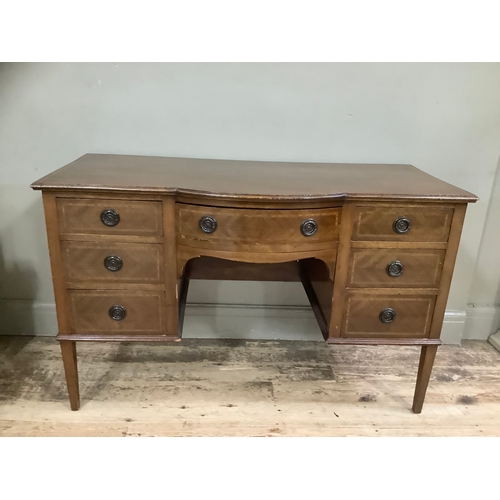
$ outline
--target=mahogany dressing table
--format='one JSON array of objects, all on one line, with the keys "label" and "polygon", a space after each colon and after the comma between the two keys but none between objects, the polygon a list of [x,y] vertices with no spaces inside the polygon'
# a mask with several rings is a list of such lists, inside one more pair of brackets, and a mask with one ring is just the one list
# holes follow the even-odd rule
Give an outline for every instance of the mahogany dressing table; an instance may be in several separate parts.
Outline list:
[{"label": "mahogany dressing table", "polygon": [[408,165],[301,163],[267,162],[88,154],[33,183],[31,187],[42,191],[55,295],[60,344],[72,411],[79,409],[80,402],[77,367],[76,341],[126,341],[159,342],[180,340],[189,279],[221,279],[302,281],[326,343],[334,344],[422,346],[412,410],[420,414],[440,338],[441,329],[467,204],[477,201],[477,197]]}]

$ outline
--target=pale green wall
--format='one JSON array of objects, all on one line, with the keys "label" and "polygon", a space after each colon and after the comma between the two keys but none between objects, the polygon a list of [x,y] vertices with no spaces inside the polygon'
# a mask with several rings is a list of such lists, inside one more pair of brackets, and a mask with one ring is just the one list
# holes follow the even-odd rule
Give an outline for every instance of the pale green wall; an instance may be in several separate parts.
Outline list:
[{"label": "pale green wall", "polygon": [[[500,64],[398,64],[394,63],[254,64],[99,64],[0,64],[0,298],[33,300],[35,305],[49,305],[53,300],[40,194],[28,189],[32,181],[88,152],[267,160],[392,163],[408,163],[479,195],[481,202],[469,208],[448,307],[452,311],[465,311],[469,295],[500,150]],[[235,302],[304,304],[304,295],[283,285],[220,284],[214,291],[203,283],[193,287],[190,300],[206,302],[212,296]],[[480,252],[491,256],[488,239]],[[28,310],[30,303],[26,307],[14,306],[15,310]],[[495,302],[493,298],[482,297],[483,301]],[[496,286],[492,283],[486,295]]]}]

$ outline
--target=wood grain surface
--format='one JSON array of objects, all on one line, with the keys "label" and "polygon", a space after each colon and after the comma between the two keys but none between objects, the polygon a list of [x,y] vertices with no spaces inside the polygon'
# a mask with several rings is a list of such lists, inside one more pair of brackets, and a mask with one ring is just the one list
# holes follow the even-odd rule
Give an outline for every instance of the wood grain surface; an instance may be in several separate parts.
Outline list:
[{"label": "wood grain surface", "polygon": [[[179,204],[177,206],[178,245],[218,249],[226,251],[247,248],[260,252],[304,251],[312,249],[323,249],[331,247],[333,243],[337,242],[342,208],[306,210],[252,210],[209,207]],[[207,234],[200,229],[199,221],[205,216],[209,216],[216,220],[217,226],[214,232]],[[304,236],[301,231],[301,224],[310,219],[314,220],[318,226],[316,232],[310,236]]]},{"label": "wood grain surface", "polygon": [[307,200],[346,198],[367,199],[396,199],[419,198],[423,200],[431,200],[473,202],[477,200],[476,196],[421,171],[410,165],[310,163],[224,160],[122,155],[87,154],[33,183],[33,189],[66,189],[83,190],[183,194],[193,194],[216,198],[259,200]]},{"label": "wood grain surface", "polygon": [[[66,278],[67,282],[82,281],[90,282],[99,283],[104,286],[111,286],[117,283],[162,283],[164,274],[163,253],[163,245],[157,244],[124,243],[108,242],[88,242],[62,241],[61,246]],[[122,261],[122,268],[116,271],[111,271],[105,267],[105,259],[110,256],[118,256]]]},{"label": "wood grain surface", "polygon": [[[301,279],[326,342],[345,341],[361,342],[424,343],[413,407],[417,413],[421,410],[436,351],[467,202],[475,202],[477,197],[408,165],[343,164],[240,161],[88,154],[32,184],[32,188],[43,191],[62,351],[72,409],[78,407],[78,378],[75,346],[71,335],[78,335],[78,341],[120,339],[156,341],[161,338],[172,340],[180,334],[190,278],[203,275],[202,265],[209,266],[205,274],[225,276],[233,272],[254,280],[272,268],[274,279],[289,273],[289,280]],[[115,272],[105,268],[104,261],[109,256],[120,256],[124,266]],[[387,265],[399,260],[404,268],[402,276],[388,276]],[[116,322],[108,313],[112,306],[124,306],[127,316]],[[397,312],[394,321],[385,324],[379,318],[380,311],[389,308]],[[216,230],[206,232],[200,221],[208,217]],[[115,220],[111,226],[101,220],[106,209]],[[317,228],[308,236],[301,226],[307,221]],[[396,222],[401,218],[410,229],[398,232]]]},{"label": "wood grain surface", "polygon": [[[352,239],[362,241],[428,242],[447,242],[453,213],[453,208],[433,206],[408,206],[404,205],[391,207],[381,207],[377,205],[356,207],[353,217],[353,230]],[[410,222],[410,229],[405,233],[397,233],[393,228],[393,223],[400,217],[407,217]]]},{"label": "wood grain surface", "polygon": [[418,416],[411,409],[420,347],[379,347],[331,346],[318,342],[268,341],[210,341],[197,339],[164,345],[78,343],[82,406],[79,412],[70,412],[58,343],[49,338],[17,337],[0,337],[0,436],[375,436],[500,436],[500,353],[483,341],[464,341],[462,346],[445,345],[439,348],[429,386],[423,413]]},{"label": "wood grain surface", "polygon": [[[77,234],[91,235],[96,234],[112,236],[117,235],[131,235],[145,237],[162,237],[162,206],[160,202],[148,201],[137,201],[114,199],[95,199],[91,200],[85,199],[57,198],[60,233],[64,236],[60,239],[72,239],[70,235]],[[119,223],[115,226],[106,226],[101,219],[101,212],[106,209],[111,209],[117,212],[120,218]]]},{"label": "wood grain surface", "polygon": [[[355,291],[348,291],[343,316],[342,337],[409,338],[420,338],[427,337],[429,332],[435,300],[435,296],[396,296],[390,293],[383,295],[373,295]],[[379,319],[379,315],[386,307],[395,310],[395,319],[390,323],[384,323]]]},{"label": "wood grain surface", "polygon": [[[147,335],[164,333],[165,327],[165,293],[161,291],[117,290],[70,290],[68,294],[71,313],[72,333],[97,334],[140,334]],[[117,321],[112,319],[109,314],[109,309],[116,305],[124,307],[126,311],[126,317],[122,320]]]},{"label": "wood grain surface", "polygon": [[[440,280],[445,251],[438,249],[352,249],[349,265],[347,287],[414,287],[437,288]],[[397,276],[391,276],[387,270],[387,266],[396,261],[400,262],[403,267],[402,273]]]}]

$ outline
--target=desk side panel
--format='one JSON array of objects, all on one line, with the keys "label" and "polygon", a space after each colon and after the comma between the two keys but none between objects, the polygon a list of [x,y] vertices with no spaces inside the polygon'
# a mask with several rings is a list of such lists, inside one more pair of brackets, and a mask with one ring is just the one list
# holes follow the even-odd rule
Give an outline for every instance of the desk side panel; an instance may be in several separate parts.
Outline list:
[{"label": "desk side panel", "polygon": [[56,306],[56,310],[59,334],[71,334],[71,325],[66,290],[65,278],[61,248],[58,218],[58,212],[55,192],[45,191],[42,194],[45,217],[52,276]]},{"label": "desk side panel", "polygon": [[165,317],[166,329],[166,334],[170,336],[180,336],[179,325],[179,283],[177,277],[178,272],[177,265],[176,219],[175,200],[174,196],[167,196],[162,199],[163,209],[164,258],[165,294],[165,303],[166,313]]},{"label": "desk side panel", "polygon": [[466,203],[462,204],[456,204],[450,230],[447,248],[440,281],[439,288],[430,331],[429,338],[436,339],[440,338],[446,307],[457,255],[465,216],[467,207]]}]

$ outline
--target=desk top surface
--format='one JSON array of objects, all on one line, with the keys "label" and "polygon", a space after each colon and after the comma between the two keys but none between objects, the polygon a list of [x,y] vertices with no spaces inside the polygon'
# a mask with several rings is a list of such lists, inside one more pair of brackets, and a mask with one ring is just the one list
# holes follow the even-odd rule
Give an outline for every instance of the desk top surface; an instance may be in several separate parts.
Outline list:
[{"label": "desk top surface", "polygon": [[476,202],[477,196],[438,179],[410,165],[388,164],[351,164],[283,162],[201,159],[122,155],[87,154],[31,184],[32,189],[61,190],[121,191],[135,193],[184,194],[208,197],[248,200],[323,200],[331,198],[354,199],[417,199],[443,201]]}]

